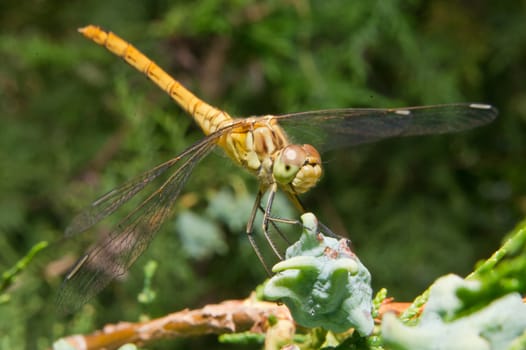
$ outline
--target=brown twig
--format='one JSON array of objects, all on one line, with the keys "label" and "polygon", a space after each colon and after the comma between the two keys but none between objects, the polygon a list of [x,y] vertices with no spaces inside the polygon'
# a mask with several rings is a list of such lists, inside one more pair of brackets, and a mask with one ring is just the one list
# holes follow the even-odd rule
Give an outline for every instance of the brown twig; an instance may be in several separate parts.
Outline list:
[{"label": "brown twig", "polygon": [[[115,349],[127,343],[133,343],[139,345],[144,345],[153,341],[166,338],[197,336],[207,334],[217,334],[234,333],[248,331],[255,333],[266,333],[270,326],[268,320],[269,316],[275,317],[278,324],[282,324],[287,330],[287,334],[293,335],[295,325],[289,311],[285,305],[279,305],[275,303],[258,301],[252,298],[242,300],[235,300],[225,301],[219,304],[208,305],[200,309],[179,311],[156,319],[136,323],[122,322],[112,325],[106,325],[103,329],[87,335],[72,335],[63,339],[76,349],[81,350],[104,349]],[[411,303],[396,303],[387,298],[380,310],[380,319],[386,312],[394,312],[398,314],[408,307]]]},{"label": "brown twig", "polygon": [[158,339],[174,337],[184,337],[211,334],[236,333],[250,330],[255,333],[264,333],[269,328],[268,317],[272,315],[278,319],[292,322],[292,318],[286,306],[268,302],[257,301],[250,299],[245,300],[238,300],[226,301],[219,304],[208,305],[201,309],[191,310],[185,310],[170,314],[160,318],[138,323],[123,322],[113,325],[107,325],[101,330],[88,335],[73,335],[64,339],[76,349],[82,350],[99,349],[115,349],[127,343],[142,345]]}]

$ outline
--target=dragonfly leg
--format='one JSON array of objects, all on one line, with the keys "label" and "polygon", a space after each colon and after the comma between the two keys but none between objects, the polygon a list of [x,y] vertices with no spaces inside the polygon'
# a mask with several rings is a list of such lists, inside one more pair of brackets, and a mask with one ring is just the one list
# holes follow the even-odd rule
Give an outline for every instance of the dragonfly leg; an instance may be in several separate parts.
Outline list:
[{"label": "dragonfly leg", "polygon": [[[269,217],[269,222],[282,239],[288,244],[286,245],[291,245],[292,243],[283,233],[276,224],[277,222],[289,224],[300,224],[301,222],[297,220],[292,219],[288,219],[277,217],[273,216]],[[264,215],[265,211],[264,207],[260,205],[259,209]]]},{"label": "dragonfly leg", "polygon": [[[286,192],[287,195],[289,199],[294,205],[301,213],[305,213],[307,211],[297,195],[289,192]],[[335,238],[339,239],[343,238],[347,239],[350,244],[350,240],[346,237],[344,237],[335,233],[331,230],[324,224],[322,222],[318,222],[318,227],[321,232],[326,235]]]},{"label": "dragonfly leg", "polygon": [[253,236],[254,223],[258,208],[262,207],[260,204],[262,196],[262,192],[263,191],[259,190],[256,197],[246,228],[246,233],[250,243],[256,255],[260,261],[264,268],[268,276],[272,276],[272,272],[265,261],[261,252]]},{"label": "dragonfly leg", "polygon": [[350,245],[351,241],[349,238],[343,236],[336,233],[335,233],[324,224],[322,222],[318,222],[318,227],[321,233],[322,233],[330,237],[332,237],[338,239],[343,239],[347,240],[349,245]]},{"label": "dragonfly leg", "polygon": [[269,244],[273,251],[276,256],[281,260],[283,260],[283,256],[281,255],[269,234],[268,231],[269,222],[273,222],[271,214],[272,205],[278,188],[276,182],[270,186],[269,193],[266,206],[263,215],[263,231],[265,238]]},{"label": "dragonfly leg", "polygon": [[284,191],[289,199],[300,213],[302,214],[306,212],[307,211],[297,195],[288,191]]}]

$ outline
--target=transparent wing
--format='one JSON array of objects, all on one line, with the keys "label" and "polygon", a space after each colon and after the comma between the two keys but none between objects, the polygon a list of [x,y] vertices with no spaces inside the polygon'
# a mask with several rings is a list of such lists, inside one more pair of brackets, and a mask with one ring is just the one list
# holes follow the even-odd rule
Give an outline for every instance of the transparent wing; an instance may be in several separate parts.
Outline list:
[{"label": "transparent wing", "polygon": [[78,215],[76,215],[65,231],[65,236],[72,236],[83,232],[95,225],[114,212],[131,199],[145,187],[183,159],[189,156],[198,149],[208,143],[215,143],[219,137],[244,121],[240,121],[224,128],[209,136],[198,143],[188,148],[176,157],[151,169],[146,172],[110,191],[94,201]]},{"label": "transparent wing", "polygon": [[[131,199],[147,185],[164,173],[186,155],[183,153],[177,157],[157,166],[154,168],[127,182],[105,194],[96,200],[88,207],[75,217],[65,231],[65,235],[69,236],[84,232],[111,214],[124,204]],[[187,152],[193,151],[190,148]]]},{"label": "transparent wing", "polygon": [[[189,148],[178,157],[156,168],[165,171],[173,165],[177,165],[175,171],[163,185],[154,192],[122,220],[109,235],[102,239],[86,254],[75,264],[66,277],[60,290],[57,301],[60,308],[65,311],[70,311],[74,310],[86,302],[101,290],[114,278],[123,275],[148,246],[161,225],[171,212],[173,205],[194,167],[198,163],[214,148],[219,132]],[[104,196],[93,204],[100,209],[83,214],[90,225],[108,215],[137,192],[140,185],[133,181],[117,189],[114,195]],[[152,181],[149,176],[140,176],[147,181]],[[153,177],[159,176],[154,172],[147,172]],[[95,214],[94,218],[89,218],[91,214]]]},{"label": "transparent wing", "polygon": [[295,142],[312,144],[321,151],[372,142],[391,137],[432,134],[437,134],[461,131],[477,127],[488,123],[495,119],[498,113],[496,109],[489,105],[470,103],[453,104],[403,108],[389,109],[343,109],[314,111],[275,116],[279,123],[287,132]]}]

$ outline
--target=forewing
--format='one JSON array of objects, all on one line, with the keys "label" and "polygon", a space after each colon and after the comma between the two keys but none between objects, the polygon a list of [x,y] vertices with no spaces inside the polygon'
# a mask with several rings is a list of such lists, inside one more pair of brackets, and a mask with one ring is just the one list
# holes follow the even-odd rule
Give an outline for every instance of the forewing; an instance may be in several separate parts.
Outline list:
[{"label": "forewing", "polygon": [[389,109],[346,109],[324,110],[283,115],[275,117],[295,142],[312,144],[320,150],[326,150],[372,142],[393,137],[457,132],[477,127],[488,123],[495,119],[498,113],[496,109],[490,105],[462,103],[463,104],[455,104]]},{"label": "forewing", "polygon": [[157,166],[150,170],[131,180],[112,190],[99,198],[92,203],[73,219],[69,226],[66,228],[65,235],[69,236],[84,232],[111,214],[131,199],[147,185],[164,173],[186,155],[182,154],[177,157]]},{"label": "forewing", "polygon": [[198,163],[212,150],[216,143],[211,136],[190,148],[177,158],[175,171],[166,182],[123,219],[106,237],[102,239],[86,254],[77,262],[67,275],[59,292],[57,303],[63,311],[71,311],[83,304],[105,287],[115,277],[122,276],[147,247],[162,224],[172,211],[173,205],[194,167]]}]

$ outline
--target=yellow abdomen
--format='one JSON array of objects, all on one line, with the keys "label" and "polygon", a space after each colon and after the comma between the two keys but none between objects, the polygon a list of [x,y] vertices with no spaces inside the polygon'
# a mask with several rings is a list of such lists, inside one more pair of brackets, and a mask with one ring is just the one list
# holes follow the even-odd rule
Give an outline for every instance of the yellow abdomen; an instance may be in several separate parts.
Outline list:
[{"label": "yellow abdomen", "polygon": [[193,94],[132,45],[113,33],[103,31],[100,27],[89,25],[78,30],[83,35],[98,44],[105,47],[110,51],[116,55],[123,58],[126,62],[144,74],[163,90],[185,110],[189,114],[193,117],[206,135],[209,135],[232,121],[232,118],[225,112],[207,104]]}]

